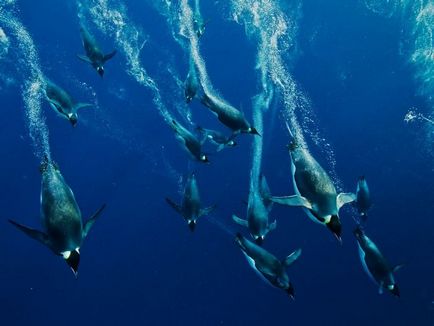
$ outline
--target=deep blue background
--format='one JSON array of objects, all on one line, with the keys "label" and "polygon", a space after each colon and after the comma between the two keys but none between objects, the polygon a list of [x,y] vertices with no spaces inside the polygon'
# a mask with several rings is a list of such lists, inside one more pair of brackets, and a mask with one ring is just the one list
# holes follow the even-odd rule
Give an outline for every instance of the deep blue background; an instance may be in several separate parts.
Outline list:
[{"label": "deep blue background", "polygon": [[[182,221],[164,202],[165,195],[179,200],[179,176],[188,172],[188,160],[151,102],[151,93],[126,75],[124,57],[120,53],[107,65],[104,80],[75,56],[82,51],[75,6],[58,0],[18,1],[18,16],[28,29],[39,51],[43,71],[80,101],[96,101],[82,82],[90,85],[97,95],[98,108],[82,110],[77,128],[58,118],[44,101],[43,108],[50,131],[52,154],[75,194],[85,219],[105,201],[108,207],[84,244],[78,281],[60,259],[7,224],[7,218],[13,218],[27,225],[39,228],[39,201],[40,175],[27,130],[24,110],[19,88],[11,88],[1,93],[2,117],[0,144],[2,163],[0,171],[2,219],[0,230],[0,320],[2,325],[89,325],[93,324],[122,325],[245,325],[249,324],[332,325],[428,325],[433,323],[434,273],[433,167],[420,136],[421,129],[402,121],[410,106],[423,106],[423,99],[417,97],[411,69],[404,56],[399,56],[400,22],[375,16],[358,2],[304,0],[298,40],[301,53],[294,65],[294,77],[310,99],[322,134],[333,147],[337,160],[336,171],[346,191],[354,191],[358,174],[366,175],[375,200],[366,231],[393,263],[405,263],[405,267],[397,273],[402,299],[377,294],[377,288],[363,272],[351,230],[355,226],[348,207],[340,213],[344,226],[343,247],[339,246],[329,232],[308,220],[301,210],[275,206],[270,216],[278,218],[278,227],[264,245],[280,258],[300,246],[304,256],[288,271],[298,292],[294,303],[283,293],[262,282],[248,266],[232,237],[237,228],[230,219],[232,212],[245,217],[243,201],[247,195],[249,181],[251,136],[240,137],[240,146],[214,155],[210,166],[189,165],[197,171],[204,206],[218,203],[218,209],[209,220],[201,220],[193,235]],[[221,8],[202,0],[203,16],[213,18],[200,44],[213,84],[229,102],[242,106],[250,118],[250,97],[256,93],[255,45],[245,37],[243,28],[224,19]],[[143,50],[142,63],[161,85],[171,84],[171,80],[163,80],[166,59],[173,62],[184,77],[187,69],[187,58],[171,38],[164,19],[150,6],[132,0],[127,2],[131,20],[139,24],[151,38]],[[289,176],[289,158],[285,148],[288,139],[280,122],[271,133],[265,135],[263,170],[274,194],[289,194],[293,191]],[[197,103],[193,103],[193,119],[204,126],[219,127],[212,115]],[[113,48],[113,41],[92,30],[107,53]],[[182,98],[164,98],[170,110]],[[325,157],[316,157],[329,170]],[[118,98],[119,89],[123,89],[123,99]],[[22,84],[22,77],[17,75],[18,86]],[[312,153],[322,153],[312,145]]]}]

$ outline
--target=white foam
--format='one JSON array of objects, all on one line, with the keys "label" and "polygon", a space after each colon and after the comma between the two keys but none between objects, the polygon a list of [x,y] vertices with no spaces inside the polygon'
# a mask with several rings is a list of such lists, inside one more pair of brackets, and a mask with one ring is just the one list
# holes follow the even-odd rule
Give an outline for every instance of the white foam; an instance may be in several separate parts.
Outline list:
[{"label": "white foam", "polygon": [[[46,156],[50,161],[51,157],[49,139],[49,133],[41,107],[41,102],[43,91],[43,75],[40,68],[39,61],[39,57],[36,48],[30,35],[27,31],[22,23],[15,17],[10,14],[10,8],[6,13],[4,7],[0,7],[0,21],[9,32],[9,37],[16,39],[16,47],[19,51],[18,55],[20,71],[24,74],[25,78],[22,94],[25,106],[27,119],[28,123],[29,133],[33,143],[35,154],[39,160]],[[6,1],[6,4],[12,4],[12,1]]]}]

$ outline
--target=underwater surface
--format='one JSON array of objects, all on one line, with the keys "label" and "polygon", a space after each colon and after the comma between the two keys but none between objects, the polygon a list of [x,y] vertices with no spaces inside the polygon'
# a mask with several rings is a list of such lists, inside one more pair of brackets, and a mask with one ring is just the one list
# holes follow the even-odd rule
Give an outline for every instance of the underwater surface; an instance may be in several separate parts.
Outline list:
[{"label": "underwater surface", "polygon": [[2,113],[0,137],[2,191],[0,197],[0,324],[5,325],[426,325],[434,324],[434,38],[434,4],[433,0],[165,0],[39,0],[0,0],[0,93]]}]

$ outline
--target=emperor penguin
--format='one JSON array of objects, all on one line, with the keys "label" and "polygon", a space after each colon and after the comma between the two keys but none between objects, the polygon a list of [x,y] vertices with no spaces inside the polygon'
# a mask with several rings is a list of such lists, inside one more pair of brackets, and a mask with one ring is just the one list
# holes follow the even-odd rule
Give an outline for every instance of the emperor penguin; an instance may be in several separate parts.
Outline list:
[{"label": "emperor penguin", "polygon": [[402,265],[398,265],[391,267],[376,245],[364,232],[359,226],[354,230],[354,234],[357,240],[359,250],[359,254],[364,270],[373,281],[379,285],[379,293],[382,294],[384,289],[388,290],[392,295],[399,297],[400,293],[399,288],[395,281],[394,273],[402,267]]},{"label": "emperor penguin", "polygon": [[84,240],[105,207],[105,204],[99,209],[83,224],[80,210],[71,189],[65,181],[57,166],[46,159],[41,165],[40,170],[42,174],[41,191],[41,211],[42,223],[45,229],[44,232],[29,228],[9,219],[10,223],[30,237],[40,242],[49,248],[57,255],[62,257],[66,262],[76,277],[77,277],[80,258],[80,249]]},{"label": "emperor penguin", "polygon": [[233,131],[234,135],[241,133],[246,133],[255,135],[259,135],[258,131],[247,121],[242,112],[237,109],[231,105],[220,99],[214,96],[204,94],[201,101],[203,105],[207,107],[217,116],[218,120]]},{"label": "emperor penguin", "polygon": [[[249,194],[248,202],[247,207],[247,220],[242,219],[233,214],[232,218],[236,223],[249,229],[251,235],[255,241],[258,245],[262,245],[263,242],[268,233],[274,230],[277,224],[276,220],[269,224],[269,210],[265,204],[267,199],[263,197],[263,192],[260,191],[260,189],[253,189]],[[261,174],[261,184],[265,178]]]},{"label": "emperor penguin", "polygon": [[343,193],[337,194],[336,189],[331,179],[327,173],[308,151],[308,149],[298,145],[294,140],[289,146],[289,152],[291,159],[291,169],[295,195],[282,197],[272,197],[271,200],[276,203],[291,206],[299,206],[304,208],[308,216],[314,221],[326,226],[341,243],[341,236],[342,228],[338,213],[342,206],[355,200],[355,195],[352,193]]},{"label": "emperor penguin", "polygon": [[227,136],[222,133],[221,132],[209,129],[203,128],[201,126],[197,126],[196,129],[198,131],[205,136],[204,140],[209,140],[214,144],[217,146],[217,152],[218,152],[228,147],[235,147],[237,144],[235,140],[233,135],[229,136]]},{"label": "emperor penguin", "polygon": [[47,79],[44,82],[45,88],[45,94],[48,101],[53,110],[61,116],[69,121],[74,128],[78,121],[78,110],[84,108],[88,107],[92,107],[94,105],[87,103],[79,103],[75,102],[71,96],[63,89],[51,81]]},{"label": "emperor penguin", "polygon": [[80,27],[80,32],[84,48],[86,55],[77,55],[79,59],[90,64],[98,73],[102,78],[104,74],[104,64],[109,60],[114,57],[117,51],[115,50],[108,54],[104,54],[99,48],[94,38],[82,24]]},{"label": "emperor penguin", "polygon": [[358,211],[362,218],[366,220],[367,216],[367,213],[372,205],[371,200],[369,188],[365,176],[360,176],[357,184],[356,195],[355,205]]},{"label": "emperor penguin", "polygon": [[301,249],[296,250],[284,259],[280,260],[263,248],[248,240],[238,233],[236,236],[235,240],[244,254],[250,266],[257,272],[259,276],[273,286],[281,289],[288,293],[288,294],[293,300],[295,297],[295,292],[292,284],[286,271],[286,268],[294,263],[301,255]]},{"label": "emperor penguin", "polygon": [[187,104],[191,102],[196,95],[199,88],[199,82],[196,70],[194,63],[194,62],[191,58],[190,62],[189,71],[186,78],[184,85],[184,92],[185,100]]},{"label": "emperor penguin", "polygon": [[177,122],[176,120],[172,119],[169,124],[171,128],[175,131],[176,137],[182,145],[184,149],[189,155],[193,159],[203,163],[209,163],[208,156],[202,152],[202,145],[198,138],[194,135],[188,130]]},{"label": "emperor penguin", "polygon": [[201,208],[201,203],[199,191],[196,178],[194,173],[191,173],[188,177],[185,185],[182,203],[179,205],[177,204],[169,198],[166,198],[166,202],[177,212],[185,219],[191,231],[194,231],[199,218],[210,214],[216,209],[216,204],[206,208]]}]

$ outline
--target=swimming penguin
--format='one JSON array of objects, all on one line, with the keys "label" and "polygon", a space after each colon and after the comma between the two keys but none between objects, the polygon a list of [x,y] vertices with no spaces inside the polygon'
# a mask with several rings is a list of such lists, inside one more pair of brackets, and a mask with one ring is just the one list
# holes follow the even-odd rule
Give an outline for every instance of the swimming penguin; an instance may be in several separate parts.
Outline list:
[{"label": "swimming penguin", "polygon": [[357,240],[358,244],[360,258],[364,269],[371,279],[379,285],[379,293],[382,294],[384,288],[386,289],[395,296],[399,297],[400,293],[399,288],[395,281],[394,275],[393,273],[400,269],[403,265],[398,265],[392,268],[390,266],[378,248],[372,240],[368,238],[362,229],[359,227],[354,230],[354,234]]},{"label": "swimming penguin", "polygon": [[247,220],[242,219],[236,216],[237,215],[232,215],[233,220],[238,224],[245,227],[249,229],[251,235],[255,241],[258,245],[262,245],[265,238],[268,233],[276,228],[277,222],[275,221],[269,224],[269,210],[266,206],[263,198],[259,189],[255,189],[250,192],[249,195],[247,207]]},{"label": "swimming penguin", "polygon": [[202,151],[202,147],[200,142],[197,137],[192,134],[191,132],[181,125],[175,120],[173,119],[170,123],[171,128],[176,132],[176,138],[180,141],[183,146],[185,151],[194,159],[200,162],[204,163],[208,163],[209,161],[208,157]]},{"label": "swimming penguin", "polygon": [[47,160],[41,164],[40,170],[42,174],[41,191],[41,215],[45,231],[43,232],[29,228],[11,220],[9,222],[29,236],[45,245],[57,255],[62,256],[77,278],[78,269],[80,260],[80,248],[84,239],[85,239],[93,225],[105,207],[104,205],[88,219],[86,223],[83,225],[80,211],[72,191],[65,181],[57,166]]},{"label": "swimming penguin", "polygon": [[77,55],[79,59],[92,65],[92,66],[98,73],[102,78],[104,74],[104,64],[109,60],[114,57],[117,51],[115,50],[108,54],[104,55],[102,51],[99,48],[94,38],[88,31],[84,26],[80,26],[80,31],[82,39],[83,45],[86,55]]},{"label": "swimming penguin", "polygon": [[243,252],[252,268],[264,279],[272,285],[285,291],[293,300],[295,296],[294,287],[290,281],[287,273],[286,272],[286,268],[294,263],[301,255],[301,249],[297,249],[283,260],[282,261],[278,260],[275,256],[256,244],[245,239],[242,235],[238,233],[235,240]]},{"label": "swimming penguin", "polygon": [[78,121],[78,110],[82,108],[91,107],[93,104],[85,103],[76,103],[70,95],[64,90],[49,80],[45,80],[45,94],[48,101],[51,107],[62,117],[66,119],[70,122],[73,127],[75,127]]},{"label": "swimming penguin", "polygon": [[225,102],[220,99],[204,94],[201,101],[203,105],[207,107],[217,116],[219,121],[229,128],[233,130],[235,136],[240,133],[247,133],[257,135],[259,135],[258,131],[253,127],[249,123],[241,112],[229,104]]},{"label": "swimming penguin", "polygon": [[355,200],[355,195],[352,193],[343,193],[337,194],[334,184],[326,172],[310,153],[307,148],[304,148],[293,142],[289,146],[289,151],[291,158],[291,166],[294,188],[297,195],[282,197],[272,197],[271,200],[276,203],[291,206],[299,206],[304,207],[307,214],[313,221],[323,224],[332,232],[339,241],[341,241],[341,224],[338,213],[342,206]]},{"label": "swimming penguin", "polygon": [[203,128],[197,125],[196,130],[203,134],[205,136],[205,140],[207,139],[209,140],[216,145],[217,145],[217,152],[218,152],[227,147],[235,147],[237,144],[232,135],[228,137],[221,133],[217,131]]},{"label": "swimming penguin", "polygon": [[186,220],[191,231],[194,231],[197,221],[201,217],[206,216],[213,212],[216,206],[216,205],[201,209],[200,204],[200,198],[199,191],[195,175],[196,174],[192,173],[188,176],[184,190],[183,199],[181,205],[179,205],[174,202],[169,198],[166,198],[167,203],[176,211]]},{"label": "swimming penguin", "polygon": [[371,206],[371,201],[369,188],[366,180],[364,176],[360,176],[357,185],[355,205],[359,213],[362,217],[365,221],[367,217],[367,213]]},{"label": "swimming penguin", "polygon": [[186,103],[190,103],[196,95],[197,92],[199,88],[199,83],[196,70],[194,64],[193,60],[190,60],[190,66],[188,74],[184,84],[184,92]]}]

